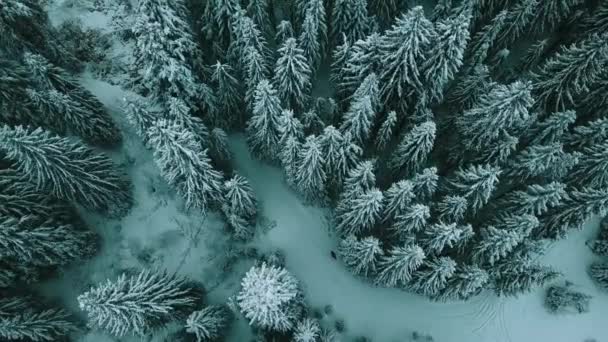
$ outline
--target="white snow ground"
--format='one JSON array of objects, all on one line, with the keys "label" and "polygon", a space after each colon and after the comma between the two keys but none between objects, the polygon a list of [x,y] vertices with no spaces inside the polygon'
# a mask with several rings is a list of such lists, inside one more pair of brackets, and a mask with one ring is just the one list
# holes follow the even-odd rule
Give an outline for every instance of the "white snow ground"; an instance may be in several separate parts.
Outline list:
[{"label": "white snow ground", "polygon": [[[599,342],[608,341],[608,293],[600,291],[585,273],[593,257],[583,243],[595,234],[598,220],[593,220],[584,231],[571,233],[568,239],[555,244],[546,257],[547,261],[565,274],[565,278],[577,284],[581,290],[594,296],[590,313],[578,315],[549,315],[542,306],[542,290],[519,298],[500,301],[488,293],[469,302],[449,304],[437,303],[398,290],[375,288],[354,277],[329,254],[336,242],[329,229],[324,209],[307,206],[285,184],[280,170],[252,159],[240,134],[231,138],[237,171],[249,179],[262,205],[263,215],[277,223],[276,228],[258,235],[254,243],[262,250],[281,248],[286,256],[287,267],[304,285],[307,299],[313,307],[320,308],[330,303],[335,311],[323,320],[327,323],[344,318],[348,337],[364,335],[378,342],[406,341],[413,330],[432,334],[437,342],[583,342],[593,337]],[[98,217],[87,217],[92,227],[102,235],[104,243],[101,253],[91,260],[66,270],[61,278],[44,284],[41,288],[49,297],[58,298],[75,313],[79,313],[75,297],[91,285],[108,278],[114,278],[124,269],[147,266],[162,267],[202,282],[211,290],[208,297],[211,303],[223,303],[238,287],[239,280],[249,263],[238,264],[226,280],[219,270],[230,247],[220,219],[213,215],[205,220],[199,216],[182,214],[179,203],[164,184],[151,158],[151,153],[145,149],[122,118],[120,103],[126,92],[120,88],[84,75],[83,85],[95,93],[120,123],[125,135],[124,145],[119,151],[111,152],[117,162],[126,163],[135,185],[136,205],[127,217],[119,221]],[[109,20],[102,13],[51,7],[51,17],[55,24],[78,15],[86,25],[105,28]],[[246,342],[250,333],[241,319],[233,326],[228,342]],[[180,232],[179,225],[197,227],[201,224],[205,227],[192,245]],[[78,338],[82,342],[117,341],[97,332],[92,332]],[[126,338],[121,341],[138,341],[138,338]],[[163,341],[158,335],[153,341]]]}]

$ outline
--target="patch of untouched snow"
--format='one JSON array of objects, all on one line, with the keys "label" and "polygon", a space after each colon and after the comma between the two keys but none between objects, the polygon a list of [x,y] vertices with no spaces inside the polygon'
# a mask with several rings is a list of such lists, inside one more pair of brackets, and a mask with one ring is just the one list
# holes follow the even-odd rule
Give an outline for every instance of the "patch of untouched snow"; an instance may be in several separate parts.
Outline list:
[{"label": "patch of untouched snow", "polygon": [[234,153],[237,171],[248,178],[262,205],[263,214],[272,220],[276,220],[277,226],[262,237],[258,237],[262,245],[281,249],[285,253],[287,267],[303,284],[308,301],[315,307],[321,308],[329,303],[335,310],[327,322],[332,324],[335,319],[344,318],[348,336],[369,336],[375,341],[406,341],[413,331],[429,333],[439,342],[521,342],[530,341],[575,342],[608,336],[608,328],[605,324],[605,319],[608,315],[608,295],[599,291],[591,282],[585,271],[592,258],[584,243],[594,229],[571,233],[569,239],[556,243],[546,257],[549,262],[565,274],[565,278],[579,285],[583,291],[594,296],[590,313],[578,315],[549,315],[543,307],[543,289],[516,299],[499,299],[488,293],[465,303],[436,303],[399,290],[374,287],[350,274],[340,262],[330,258],[330,251],[336,249],[336,237],[330,232],[325,210],[304,205],[298,196],[286,186],[280,170],[252,159],[242,134],[231,138],[231,147]]}]

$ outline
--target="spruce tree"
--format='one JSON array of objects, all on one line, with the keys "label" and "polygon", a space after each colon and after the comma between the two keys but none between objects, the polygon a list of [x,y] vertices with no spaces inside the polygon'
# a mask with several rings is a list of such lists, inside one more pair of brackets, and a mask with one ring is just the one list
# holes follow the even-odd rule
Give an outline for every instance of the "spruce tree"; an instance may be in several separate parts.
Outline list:
[{"label": "spruce tree", "polygon": [[379,265],[379,272],[376,278],[376,284],[382,285],[388,287],[403,286],[411,280],[412,273],[418,269],[422,264],[426,257],[422,248],[416,245],[406,245],[402,247],[398,246],[393,247],[388,253],[381,258]]},{"label": "spruce tree", "polygon": [[435,22],[435,23],[448,18],[451,13],[454,6],[453,4],[453,0],[438,0],[434,8],[430,18],[431,21]]},{"label": "spruce tree", "polygon": [[567,178],[570,184],[580,187],[587,187],[601,189],[606,188],[608,184],[608,178],[606,174],[606,171],[608,167],[608,153],[605,148],[608,148],[608,142],[603,142],[603,143],[584,148],[581,153],[575,168],[570,167],[571,171]]},{"label": "spruce tree", "polygon": [[608,210],[608,204],[607,199],[608,189],[598,189],[588,188],[576,189],[570,190],[560,204],[550,210],[540,218],[541,226],[534,236],[539,237],[555,239],[562,238],[571,229],[581,229],[584,223],[593,215],[605,215]]},{"label": "spruce tree", "polygon": [[250,148],[253,154],[259,157],[271,160],[276,159],[279,139],[280,135],[280,125],[281,105],[277,92],[270,82],[263,80],[258,83],[254,96],[254,103],[252,115],[247,124],[247,140]]},{"label": "spruce tree", "polygon": [[565,184],[558,182],[552,182],[547,184],[532,184],[527,186],[525,190],[516,190],[505,194],[504,198],[496,204],[500,211],[504,211],[516,215],[522,215],[526,214],[537,215],[541,215],[560,204],[567,195]]},{"label": "spruce tree", "polygon": [[537,71],[532,73],[533,82],[536,98],[542,108],[558,111],[564,110],[575,102],[576,96],[591,90],[591,86],[602,77],[604,67],[608,61],[608,41],[605,35],[593,35],[583,40],[566,47],[562,47],[553,57],[546,60]]},{"label": "spruce tree", "polygon": [[128,123],[134,128],[135,132],[142,140],[147,145],[148,138],[147,131],[155,122],[163,116],[160,112],[151,110],[149,104],[140,97],[131,96],[123,98],[123,109]]},{"label": "spruce tree", "polygon": [[[363,40],[359,40],[355,42],[349,47],[346,42],[341,45],[339,51],[346,52],[345,60],[340,75],[340,82],[337,84],[339,97],[344,100],[352,101],[354,93],[368,76],[375,72],[377,76],[383,62],[380,55],[381,41],[381,36],[377,33],[372,33]],[[335,64],[339,61],[335,59]]]},{"label": "spruce tree", "polygon": [[357,90],[350,105],[349,110],[344,114],[344,118],[340,130],[351,135],[354,140],[362,147],[369,137],[376,114],[378,97],[378,81],[375,74],[372,73],[365,78]]},{"label": "spruce tree", "polygon": [[286,20],[281,20],[281,22],[277,25],[275,39],[276,44],[279,46],[283,45],[287,39],[291,38],[295,38],[295,32],[292,25],[290,21]]},{"label": "spruce tree", "polygon": [[131,276],[121,275],[114,281],[109,280],[78,296],[79,307],[86,312],[90,324],[98,327],[116,336],[120,337],[130,334],[141,336],[145,335],[173,320],[186,318],[188,314],[198,307],[202,295],[201,290],[193,287],[186,279],[169,275],[165,272],[154,272],[147,269]]},{"label": "spruce tree", "polygon": [[439,178],[438,171],[436,167],[432,166],[424,169],[416,174],[412,177],[413,191],[417,198],[421,201],[427,201],[431,199],[437,191],[439,183]]},{"label": "spruce tree", "polygon": [[319,138],[313,135],[307,137],[305,142],[299,152],[299,159],[297,163],[297,170],[295,176],[296,187],[309,199],[321,199],[325,196],[327,177],[325,170],[325,165],[326,161],[322,151]]},{"label": "spruce tree", "polygon": [[257,212],[257,200],[254,192],[247,179],[235,173],[231,179],[227,180],[224,184],[225,193],[224,194],[224,203],[229,213],[234,213],[249,220],[255,217]]},{"label": "spruce tree", "polygon": [[186,321],[186,330],[187,332],[195,335],[197,342],[220,339],[224,334],[230,320],[231,313],[225,308],[221,306],[206,306],[204,309],[192,312],[188,317]]},{"label": "spruce tree", "polygon": [[33,216],[25,216],[18,218],[6,216],[0,216],[0,245],[2,249],[0,256],[7,259],[13,259],[21,263],[44,266],[55,265],[63,265],[92,256],[96,251],[97,247],[95,234],[84,230],[79,230],[69,224],[60,222],[51,218],[45,219]]},{"label": "spruce tree", "polygon": [[21,297],[7,297],[0,300],[0,337],[7,341],[32,341],[36,342],[49,341],[57,341],[66,338],[71,333],[76,330],[76,326],[71,322],[70,315],[64,311],[59,309],[49,309],[36,307],[38,303],[33,302],[33,298]]},{"label": "spruce tree", "polygon": [[392,184],[384,193],[385,202],[384,206],[383,221],[388,222],[397,216],[405,213],[405,211],[416,198],[414,191],[414,187],[411,181],[407,180],[402,180]]},{"label": "spruce tree", "polygon": [[381,97],[385,104],[392,100],[396,100],[409,95],[413,91],[419,94],[424,93],[423,80],[423,73],[421,66],[424,59],[428,57],[431,44],[435,39],[436,33],[432,23],[424,17],[424,11],[420,5],[411,9],[396,20],[395,24],[382,36],[380,47],[380,54],[379,58],[382,62],[379,75],[382,85],[380,89]]},{"label": "spruce tree", "polygon": [[390,111],[386,116],[376,135],[375,146],[377,151],[381,152],[385,150],[392,140],[396,130],[396,126],[398,121],[397,116],[395,111]]},{"label": "spruce tree", "polygon": [[503,130],[510,134],[519,132],[530,124],[531,116],[530,110],[534,102],[531,94],[532,88],[532,84],[519,81],[516,81],[508,85],[497,85],[490,90],[487,94],[481,96],[474,107],[465,111],[456,119],[456,127],[462,139],[462,144],[471,150],[479,150],[489,142],[495,141]]},{"label": "spruce tree", "polygon": [[435,257],[426,259],[419,269],[414,272],[408,284],[408,288],[414,292],[429,297],[435,296],[447,287],[449,278],[453,276],[456,270],[456,262],[449,257],[445,256],[446,257]]},{"label": "spruce tree", "polygon": [[473,36],[466,52],[465,63],[469,72],[473,68],[483,65],[489,56],[491,49],[497,45],[496,39],[507,23],[508,11],[501,11],[486,25]]},{"label": "spruce tree", "polygon": [[606,289],[608,289],[608,263],[597,262],[590,265],[589,273],[593,280],[601,286]]},{"label": "spruce tree", "polygon": [[455,194],[466,198],[469,204],[470,209],[475,212],[485,205],[489,200],[495,189],[498,183],[498,176],[502,173],[499,168],[488,165],[472,165],[466,168],[461,168],[455,172],[453,176],[447,180],[449,188],[455,192]]},{"label": "spruce tree", "polygon": [[520,61],[516,69],[519,73],[524,74],[536,69],[539,64],[546,58],[548,52],[551,47],[549,39],[542,39],[535,42],[527,49],[525,54],[520,58]]},{"label": "spruce tree", "polygon": [[556,28],[570,17],[584,1],[582,0],[565,0],[561,1],[540,1],[535,11],[535,16],[532,25],[535,32],[550,32]]},{"label": "spruce tree", "polygon": [[322,135],[319,137],[322,151],[325,158],[325,168],[329,183],[338,188],[341,186],[344,179],[359,161],[363,153],[361,148],[352,141],[350,134],[343,134],[331,125],[325,128]]},{"label": "spruce tree", "polygon": [[321,0],[310,0],[307,5],[301,34],[299,40],[299,42],[307,57],[311,70],[315,71],[323,58],[325,50],[327,46],[328,32],[325,9],[325,3]]},{"label": "spruce tree", "polygon": [[214,89],[216,90],[218,105],[218,116],[215,120],[217,124],[223,127],[230,127],[242,124],[243,120],[241,111],[243,100],[243,96],[239,80],[235,76],[235,70],[228,64],[223,64],[218,61],[213,67],[213,72],[211,78],[213,82]]},{"label": "spruce tree", "polygon": [[[331,14],[331,29],[330,34],[332,45],[335,45],[337,50],[341,46],[347,46],[356,41],[349,35],[346,33],[350,33],[348,28],[352,19],[352,15],[353,1],[347,0],[335,0],[332,5]],[[336,59],[334,56],[334,62]]]},{"label": "spruce tree", "polygon": [[377,16],[381,23],[387,23],[383,25],[388,25],[393,22],[395,17],[399,15],[406,5],[406,1],[400,0],[369,0],[369,7],[373,15]]},{"label": "spruce tree", "polygon": [[104,105],[91,93],[80,85],[63,69],[53,65],[42,56],[30,53],[24,53],[24,64],[30,75],[32,84],[26,91],[29,102],[38,114],[37,116],[42,116],[47,118],[42,126],[43,128],[52,129],[61,134],[67,131],[74,133],[89,143],[104,146],[118,144],[122,139],[117,125],[106,110]]},{"label": "spruce tree", "polygon": [[186,209],[196,209],[204,212],[213,205],[220,203],[222,196],[222,173],[214,169],[208,156],[208,150],[203,148],[198,144],[191,131],[172,121],[161,119],[156,122],[149,131],[149,144],[153,147],[155,161],[166,181],[177,190],[184,200]]},{"label": "spruce tree", "polygon": [[350,53],[351,45],[344,37],[343,41],[340,45],[336,45],[332,52],[330,69],[331,71],[330,76],[330,80],[336,87],[337,98],[342,101],[344,97],[347,96],[345,87],[341,85],[342,81],[345,77],[346,73],[347,63],[350,57]]},{"label": "spruce tree", "polygon": [[291,186],[296,186],[296,177],[298,170],[298,165],[300,158],[300,152],[302,148],[302,143],[294,136],[287,138],[285,142],[282,146],[279,156],[281,164],[285,172],[287,179],[287,183]]},{"label": "spruce tree", "polygon": [[455,195],[446,195],[437,203],[435,209],[437,213],[437,220],[448,223],[457,223],[464,219],[466,212],[468,208],[468,202],[466,198],[461,196]]},{"label": "spruce tree", "polygon": [[436,127],[435,123],[431,121],[427,121],[413,127],[402,139],[400,143],[395,150],[389,163],[390,167],[394,173],[398,173],[402,172],[406,174],[412,174],[418,171],[425,166],[426,161],[434,146],[436,133]]},{"label": "spruce tree", "polygon": [[372,229],[375,224],[379,222],[383,208],[383,194],[379,189],[375,188],[370,189],[359,193],[355,193],[343,199],[336,210],[336,220],[337,222],[336,229],[341,235],[346,236],[352,234],[358,235]]},{"label": "spruce tree", "polygon": [[448,279],[446,287],[433,298],[440,301],[467,300],[479,293],[489,281],[489,276],[488,272],[476,265],[467,265],[457,264],[456,269],[453,276]]},{"label": "spruce tree", "polygon": [[270,266],[265,263],[261,265],[252,267],[246,274],[241,282],[241,289],[237,296],[237,300],[241,311],[248,320],[250,324],[265,329],[274,331],[285,332],[291,330],[294,326],[298,318],[297,311],[299,289],[297,280],[285,269],[277,266]]},{"label": "spruce tree", "polygon": [[571,125],[573,125],[576,119],[576,112],[569,110],[567,111],[553,113],[541,121],[536,121],[534,125],[530,128],[529,133],[524,134],[530,137],[530,143],[534,145],[556,143],[561,142],[563,138],[569,131]]},{"label": "spruce tree", "polygon": [[394,222],[390,229],[393,235],[397,237],[398,241],[402,241],[406,242],[411,240],[415,237],[417,233],[423,231],[431,217],[430,210],[428,206],[421,204],[415,204],[408,206],[404,209],[394,218]]},{"label": "spruce tree", "polygon": [[442,222],[438,222],[429,226],[425,230],[421,240],[421,243],[423,247],[428,254],[433,254],[438,255],[447,247],[453,247],[458,240],[460,240],[463,232],[456,223],[451,223],[447,224]]},{"label": "spruce tree", "polygon": [[527,293],[536,288],[544,285],[556,279],[560,274],[551,268],[534,263],[528,260],[522,260],[518,257],[509,260],[509,259],[503,261],[496,266],[496,271],[492,270],[491,286],[498,296],[505,297],[515,297],[521,294]]},{"label": "spruce tree", "polygon": [[367,191],[373,188],[376,182],[375,169],[375,162],[371,160],[364,160],[358,162],[356,166],[351,169],[344,181],[343,192],[342,197],[347,197],[354,194]]},{"label": "spruce tree", "polygon": [[446,102],[454,104],[462,110],[467,110],[477,103],[480,98],[493,88],[496,84],[492,79],[488,67],[485,65],[479,65],[474,67],[468,76],[464,77],[457,82],[447,95]]},{"label": "spruce tree", "polygon": [[269,73],[269,68],[260,52],[254,47],[248,47],[244,53],[245,58],[246,58],[244,70],[246,91],[245,92],[245,101],[249,110],[252,110],[255,104],[255,92],[259,83],[264,80]]},{"label": "spruce tree", "polygon": [[505,174],[510,177],[513,181],[518,180],[523,181],[539,177],[549,180],[559,180],[565,176],[575,165],[579,164],[579,153],[568,153],[564,151],[561,143],[553,143],[546,145],[533,145],[528,147],[515,156],[505,168]]},{"label": "spruce tree", "polygon": [[294,331],[293,340],[295,342],[314,342],[319,340],[321,332],[321,328],[318,321],[315,318],[305,318],[297,324]]},{"label": "spruce tree", "polygon": [[275,74],[273,81],[278,90],[278,95],[282,102],[285,106],[299,110],[303,109],[308,100],[309,94],[311,90],[311,69],[308,64],[304,51],[298,47],[296,39],[290,37],[278,50],[279,56],[275,68]]},{"label": "spruce tree", "polygon": [[228,145],[228,134],[222,129],[218,127],[213,128],[209,134],[209,156],[214,163],[219,163],[226,162],[230,161],[232,157],[232,153]]},{"label": "spruce tree", "polygon": [[248,15],[262,32],[267,36],[271,35],[273,28],[271,22],[269,0],[253,0],[248,3],[246,10]]},{"label": "spruce tree", "polygon": [[539,0],[520,0],[506,11],[505,25],[501,29],[496,38],[497,45],[503,47],[511,44],[522,36],[524,33],[528,32],[538,10],[539,5],[541,1]]},{"label": "spruce tree", "polygon": [[462,66],[465,52],[469,37],[469,24],[471,19],[470,15],[466,11],[457,17],[443,20],[436,24],[437,37],[432,47],[429,52],[429,57],[421,64],[428,93],[429,98],[439,102],[443,97],[444,91],[448,83],[453,80],[460,67]]},{"label": "spruce tree", "polygon": [[589,122],[584,125],[575,126],[564,138],[565,144],[570,148],[576,150],[582,150],[585,148],[589,148],[602,143],[608,138],[608,119],[604,118],[600,118]]},{"label": "spruce tree", "polygon": [[340,258],[345,264],[354,274],[366,277],[373,275],[376,272],[379,259],[383,255],[382,244],[377,238],[370,236],[359,239],[354,235],[349,235],[340,241],[338,252]]},{"label": "spruce tree", "polygon": [[341,32],[346,32],[346,35],[351,42],[355,42],[361,39],[365,39],[366,36],[371,32],[368,14],[368,0],[355,0],[350,2],[349,7],[350,12],[348,18],[346,30]]},{"label": "spruce tree", "polygon": [[6,159],[12,161],[16,171],[35,185],[38,190],[47,191],[58,198],[74,202],[91,209],[117,217],[125,215],[132,205],[131,183],[113,164],[109,157],[95,152],[81,143],[65,138],[59,137],[41,129],[29,130],[19,126],[13,128],[5,126],[0,129],[0,149],[4,154]]}]

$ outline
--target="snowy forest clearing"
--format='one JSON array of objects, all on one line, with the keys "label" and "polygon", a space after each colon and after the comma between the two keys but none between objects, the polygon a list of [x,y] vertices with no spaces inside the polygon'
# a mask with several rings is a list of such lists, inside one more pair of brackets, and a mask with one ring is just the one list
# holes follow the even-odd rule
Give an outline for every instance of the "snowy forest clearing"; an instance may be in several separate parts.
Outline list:
[{"label": "snowy forest clearing", "polygon": [[[259,199],[263,215],[277,226],[266,232],[259,231],[254,243],[262,252],[276,247],[285,253],[287,268],[303,283],[306,299],[312,308],[322,309],[326,304],[333,307],[333,313],[323,319],[329,324],[343,318],[349,338],[365,335],[379,342],[406,342],[413,331],[431,334],[438,342],[492,342],[537,341],[568,342],[608,336],[608,327],[603,323],[608,313],[608,298],[587,276],[585,267],[593,257],[584,242],[596,234],[597,220],[590,222],[584,231],[571,233],[568,238],[555,244],[546,255],[547,260],[584,291],[594,297],[589,314],[556,316],[547,313],[542,304],[543,289],[516,299],[507,298],[502,302],[492,294],[483,294],[467,302],[459,303],[434,303],[423,297],[398,290],[374,287],[352,275],[339,261],[332,258],[329,251],[335,250],[337,241],[329,229],[326,210],[309,206],[286,185],[281,170],[252,158],[242,134],[230,137],[236,171],[249,179]],[[235,291],[246,268],[240,265],[217,288],[217,266],[228,247],[227,236],[222,227],[223,223],[212,215],[207,219],[195,246],[189,250],[189,241],[179,231],[178,222],[198,224],[203,218],[186,216],[179,212],[177,199],[169,197],[149,153],[125,125],[125,142],[122,151],[114,156],[118,162],[133,158],[129,173],[136,180],[135,191],[137,202],[130,215],[119,222],[103,220],[94,223],[105,240],[103,251],[92,260],[65,273],[65,277],[44,286],[49,294],[62,298],[66,306],[78,312],[75,297],[91,284],[115,277],[120,270],[146,265],[140,258],[147,253],[150,265],[185,275],[214,287],[209,295],[211,302],[222,303]],[[119,107],[126,91],[102,81],[85,78],[81,82],[107,106],[120,124],[124,124]],[[234,323],[227,342],[241,342],[245,336],[251,336],[242,317]],[[80,338],[80,342],[103,342],[107,336],[92,333]],[[154,193],[150,193],[151,186],[158,187]],[[127,338],[123,340],[136,342],[137,338]],[[153,341],[164,341],[158,335]]]}]

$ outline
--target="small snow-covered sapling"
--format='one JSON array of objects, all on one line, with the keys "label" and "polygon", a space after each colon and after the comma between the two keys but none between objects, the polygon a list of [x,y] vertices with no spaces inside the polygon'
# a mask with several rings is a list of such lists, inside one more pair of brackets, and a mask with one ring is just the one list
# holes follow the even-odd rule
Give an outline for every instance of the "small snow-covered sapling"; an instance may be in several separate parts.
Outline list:
[{"label": "small snow-covered sapling", "polygon": [[568,312],[570,309],[574,309],[578,313],[584,313],[589,311],[589,303],[592,297],[584,293],[572,289],[572,284],[568,282],[563,286],[557,286],[559,285],[551,286],[548,290],[545,299],[545,304],[550,313]]}]

